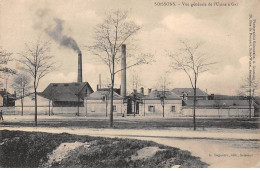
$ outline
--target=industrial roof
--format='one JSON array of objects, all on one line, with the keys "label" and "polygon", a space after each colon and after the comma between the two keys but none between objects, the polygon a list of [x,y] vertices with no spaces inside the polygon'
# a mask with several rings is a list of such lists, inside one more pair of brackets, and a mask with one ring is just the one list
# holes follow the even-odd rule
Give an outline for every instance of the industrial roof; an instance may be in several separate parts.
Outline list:
[{"label": "industrial roof", "polygon": [[[177,95],[182,96],[184,92],[185,94],[186,92],[187,96],[194,96],[194,93],[193,88],[175,88],[171,91],[173,92]],[[199,96],[208,96],[208,95],[207,93],[203,91],[198,88],[196,88],[196,95]]]},{"label": "industrial roof", "polygon": [[[84,82],[78,83],[79,82],[74,82],[72,83],[50,83],[47,88],[43,91],[41,95],[49,99],[53,99],[56,101],[64,101],[62,102],[69,101],[73,102],[72,101],[76,102],[79,100],[78,97],[78,92],[82,93],[81,91],[86,85],[93,93],[93,90],[89,84],[88,82]],[[80,101],[82,101],[82,95],[80,95]]]},{"label": "industrial roof", "polygon": [[[146,100],[160,100],[160,97],[163,96],[163,91],[153,90],[155,91],[153,91],[143,98]],[[169,100],[180,100],[182,99],[173,92],[169,91],[165,91],[165,96],[166,98],[164,99]]]},{"label": "industrial roof", "polygon": [[[95,92],[94,92],[85,98],[88,100],[102,100],[106,95],[109,100],[110,98],[110,91],[99,90]],[[122,96],[121,97],[118,93],[114,92],[113,94],[114,100],[118,100],[123,99]]]}]

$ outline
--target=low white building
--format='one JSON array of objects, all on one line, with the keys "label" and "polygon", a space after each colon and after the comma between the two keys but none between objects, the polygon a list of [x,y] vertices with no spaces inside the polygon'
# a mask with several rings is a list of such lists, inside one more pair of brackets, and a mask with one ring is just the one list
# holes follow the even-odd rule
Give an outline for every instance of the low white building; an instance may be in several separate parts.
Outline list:
[{"label": "low white building", "polygon": [[[196,116],[199,117],[218,117],[218,118],[222,117],[226,118],[233,117],[249,117],[250,111],[249,103],[248,100],[197,100],[196,103]],[[184,103],[182,111],[183,116],[185,116],[189,117],[193,115],[193,100],[185,100]],[[254,105],[252,105],[251,108],[251,117],[255,116],[254,115]]]},{"label": "low white building", "polygon": [[181,114],[182,104],[182,99],[174,93],[170,91],[166,91],[164,92],[155,90],[151,92],[148,95],[143,98],[143,102],[142,109],[139,111],[142,111],[142,115],[147,116],[162,116],[163,118],[163,104],[164,106],[164,117],[170,117],[179,116],[180,112]]},{"label": "low white building", "polygon": [[[95,92],[84,98],[84,105],[85,115],[88,116],[105,116],[103,117],[109,116],[110,110],[110,93],[109,91],[105,91],[99,90]],[[124,105],[122,96],[121,96],[115,92],[113,94],[113,112],[114,116],[122,116],[126,114],[127,103],[126,105],[125,103]]]}]

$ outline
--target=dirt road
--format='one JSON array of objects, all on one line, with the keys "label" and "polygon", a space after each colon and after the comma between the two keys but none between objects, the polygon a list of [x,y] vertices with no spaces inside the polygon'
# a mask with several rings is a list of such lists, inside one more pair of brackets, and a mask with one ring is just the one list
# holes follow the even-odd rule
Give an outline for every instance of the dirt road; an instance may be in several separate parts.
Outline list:
[{"label": "dirt road", "polygon": [[210,167],[260,167],[260,137],[259,130],[217,129],[200,130],[195,132],[191,130],[187,129],[155,130],[146,130],[124,129],[93,129],[85,128],[87,129],[79,128],[46,128],[36,127],[38,128],[30,127],[2,127],[0,129],[28,131],[34,131],[54,133],[60,133],[64,132],[72,134],[83,135],[98,136],[109,137],[130,138],[144,140],[150,140],[162,144],[190,151],[192,155],[200,157],[202,161],[210,164]]}]

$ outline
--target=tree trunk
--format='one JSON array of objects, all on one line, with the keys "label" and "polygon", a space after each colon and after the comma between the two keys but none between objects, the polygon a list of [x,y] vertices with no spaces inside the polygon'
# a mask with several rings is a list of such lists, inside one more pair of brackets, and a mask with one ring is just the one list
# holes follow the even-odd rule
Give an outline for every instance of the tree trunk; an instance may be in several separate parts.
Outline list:
[{"label": "tree trunk", "polygon": [[106,104],[105,108],[106,112],[105,110],[106,114],[106,118],[107,116],[107,108],[108,104],[107,95],[105,97],[105,106]]},{"label": "tree trunk", "polygon": [[37,92],[36,88],[34,88],[35,100],[35,126],[37,126]]},{"label": "tree trunk", "polygon": [[250,119],[252,114],[251,113],[251,105],[252,103],[251,94],[250,92],[249,101],[249,117]]},{"label": "tree trunk", "polygon": [[145,100],[143,101],[144,107],[144,117],[145,115]]},{"label": "tree trunk", "polygon": [[163,101],[163,118],[164,116],[164,99]]},{"label": "tree trunk", "polygon": [[49,117],[50,115],[50,105],[51,101],[49,99]]},{"label": "tree trunk", "polygon": [[113,92],[114,82],[114,78],[112,78],[112,83],[110,97],[110,127],[113,127]]},{"label": "tree trunk", "polygon": [[193,111],[193,127],[194,125],[193,129],[196,130],[196,83],[195,86],[194,92],[194,96],[193,100],[194,98]]},{"label": "tree trunk", "polygon": [[[79,97],[78,97],[78,105],[77,105],[77,116],[79,116],[79,106],[80,104],[79,104]],[[79,96],[79,95],[78,95]]]},{"label": "tree trunk", "polygon": [[136,110],[136,102],[134,100],[134,116],[135,118]]},{"label": "tree trunk", "polygon": [[22,114],[21,114],[23,117],[23,100],[25,92],[24,94],[24,89],[23,87],[22,93],[21,102],[22,110]]},{"label": "tree trunk", "polygon": [[23,98],[22,96],[21,101],[22,111],[21,112],[21,116],[23,116]]}]

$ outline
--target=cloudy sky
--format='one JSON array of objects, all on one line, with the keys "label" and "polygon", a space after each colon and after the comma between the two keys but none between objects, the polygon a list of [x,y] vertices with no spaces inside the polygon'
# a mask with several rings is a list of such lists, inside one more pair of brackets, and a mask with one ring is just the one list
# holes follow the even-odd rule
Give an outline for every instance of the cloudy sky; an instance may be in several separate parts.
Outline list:
[{"label": "cloudy sky", "polygon": [[[248,74],[248,19],[250,12],[257,21],[257,36],[260,27],[259,23],[260,19],[259,17],[260,4],[258,0],[253,0],[249,1],[243,0],[220,0],[217,2],[237,2],[239,6],[227,7],[183,7],[180,2],[199,2],[190,0],[181,1],[143,0],[58,0],[53,1],[49,0],[22,0],[16,1],[4,0],[0,0],[0,46],[13,53],[13,58],[19,58],[18,53],[23,51],[25,42],[34,42],[40,35],[42,39],[51,40],[44,30],[48,24],[52,23],[54,18],[63,20],[65,34],[75,39],[81,49],[83,56],[83,81],[88,81],[95,91],[98,80],[99,74],[101,74],[103,83],[107,82],[109,75],[108,67],[102,63],[100,59],[90,53],[85,47],[90,45],[93,41],[94,28],[97,24],[101,23],[105,16],[106,11],[115,9],[130,10],[129,18],[142,27],[142,28],[136,36],[136,45],[140,51],[153,53],[157,61],[149,65],[138,66],[127,71],[127,84],[129,93],[132,88],[132,78],[134,73],[138,73],[143,87],[147,90],[147,88],[154,88],[157,83],[158,78],[166,72],[170,70],[169,65],[171,59],[168,58],[166,51],[174,52],[178,46],[180,39],[188,39],[192,42],[200,41],[204,42],[202,50],[218,62],[211,70],[200,75],[198,84],[201,89],[210,93],[235,95],[241,81]],[[72,82],[77,80],[77,53],[70,49],[61,46],[52,40],[52,54],[55,56],[55,60],[61,65],[58,70],[51,73],[40,81],[39,91],[42,91],[50,82]],[[167,76],[171,83],[170,88],[191,87],[187,76],[181,71],[170,71]],[[177,6],[156,6],[154,2],[174,2],[181,4]],[[119,87],[120,83],[120,77],[116,76],[116,86]],[[200,0],[201,3],[215,2],[212,0]],[[256,53],[257,63],[259,63],[259,54]],[[259,39],[258,41],[256,52],[259,52]],[[259,66],[256,73],[259,79]],[[8,65],[16,66],[15,62]]]}]

